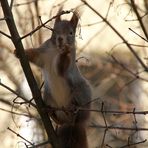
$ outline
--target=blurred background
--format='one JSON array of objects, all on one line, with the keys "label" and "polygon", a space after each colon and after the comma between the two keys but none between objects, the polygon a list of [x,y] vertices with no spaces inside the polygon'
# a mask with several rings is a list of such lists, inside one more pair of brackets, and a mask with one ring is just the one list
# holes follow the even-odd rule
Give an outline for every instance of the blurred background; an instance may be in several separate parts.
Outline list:
[{"label": "blurred background", "polygon": [[[23,36],[30,32],[43,22],[44,22],[56,15],[58,10],[62,5],[64,10],[72,10],[79,7],[80,17],[76,35],[77,47],[77,63],[82,73],[90,83],[92,89],[91,116],[88,125],[87,132],[89,144],[89,148],[119,148],[123,147],[138,148],[147,148],[148,146],[148,117],[148,70],[145,68],[148,67],[148,0],[92,0],[85,4],[80,0],[20,0],[9,1],[20,36]],[[32,96],[18,59],[14,55],[15,47],[11,41],[4,33],[9,35],[9,31],[5,22],[1,6],[0,4],[0,139],[1,143],[0,147],[7,148],[20,148],[31,147],[31,144],[37,144],[48,141],[40,118],[35,108],[30,105],[26,100],[31,100]],[[39,46],[50,37],[52,32],[47,27],[43,27],[37,31],[22,39],[23,44],[25,49]],[[31,63],[32,71],[40,87],[43,81],[41,72],[39,68]],[[72,14],[62,15],[62,19],[69,19]],[[53,28],[54,19],[45,25]],[[51,145],[42,145],[41,148],[47,148]],[[99,15],[103,17],[102,19]]]}]

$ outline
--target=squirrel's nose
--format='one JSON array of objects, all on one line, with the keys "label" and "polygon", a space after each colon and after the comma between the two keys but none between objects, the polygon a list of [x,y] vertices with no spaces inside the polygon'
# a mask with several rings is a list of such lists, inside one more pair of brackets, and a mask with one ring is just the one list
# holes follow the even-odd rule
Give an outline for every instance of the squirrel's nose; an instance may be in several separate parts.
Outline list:
[{"label": "squirrel's nose", "polygon": [[58,37],[59,44],[60,43],[64,42],[63,41],[63,38],[62,37]]},{"label": "squirrel's nose", "polygon": [[64,43],[63,44],[63,39],[60,35],[60,37],[58,37],[57,41],[58,39],[58,46],[61,48],[62,47]]}]

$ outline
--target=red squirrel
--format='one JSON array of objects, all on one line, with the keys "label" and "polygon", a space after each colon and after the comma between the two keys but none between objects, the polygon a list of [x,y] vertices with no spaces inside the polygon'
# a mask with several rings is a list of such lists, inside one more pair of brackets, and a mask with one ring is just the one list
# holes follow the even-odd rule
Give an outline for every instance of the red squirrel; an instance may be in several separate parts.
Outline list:
[{"label": "red squirrel", "polygon": [[[89,117],[89,111],[86,111],[90,108],[91,92],[89,84],[81,74],[76,64],[76,54],[75,37],[77,24],[79,19],[77,13],[73,11],[73,15],[70,21],[66,20],[61,20],[60,15],[55,19],[55,23],[53,28],[53,32],[51,38],[44,42],[41,46],[37,48],[33,48],[25,50],[25,52],[29,60],[41,68],[43,73],[44,83],[44,94],[43,98],[46,105],[52,108],[58,108],[61,110],[55,110],[50,113],[51,118],[58,124],[60,125],[57,132],[61,139],[62,143],[62,148],[88,148],[87,142],[86,131],[86,122]],[[85,111],[79,110],[79,108],[86,108]]]}]

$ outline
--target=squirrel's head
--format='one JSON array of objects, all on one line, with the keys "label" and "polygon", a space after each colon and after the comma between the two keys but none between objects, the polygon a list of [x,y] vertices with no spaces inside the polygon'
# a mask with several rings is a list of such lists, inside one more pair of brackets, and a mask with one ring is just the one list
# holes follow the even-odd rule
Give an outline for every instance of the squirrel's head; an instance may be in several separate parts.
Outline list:
[{"label": "squirrel's head", "polygon": [[[72,17],[70,21],[66,20],[61,20],[61,19],[60,15],[56,18],[53,30],[54,30],[53,33],[53,37],[56,44],[59,48],[60,48],[65,45],[71,46],[72,45],[75,43],[75,37],[76,29],[78,22],[79,19],[77,13],[75,12],[74,11]],[[59,15],[61,12],[58,12]]]}]

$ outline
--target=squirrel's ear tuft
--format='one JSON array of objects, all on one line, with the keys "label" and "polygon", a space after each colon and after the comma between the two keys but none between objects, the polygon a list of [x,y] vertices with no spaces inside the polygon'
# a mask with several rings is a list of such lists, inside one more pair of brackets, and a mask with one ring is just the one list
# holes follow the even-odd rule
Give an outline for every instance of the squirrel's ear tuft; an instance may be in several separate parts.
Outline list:
[{"label": "squirrel's ear tuft", "polygon": [[57,13],[57,18],[56,16],[55,23],[62,21],[61,20],[61,16],[60,15],[62,11],[63,7],[64,6],[61,6]]},{"label": "squirrel's ear tuft", "polygon": [[58,16],[57,16],[55,20],[55,25],[56,23],[61,21],[60,15]]},{"label": "squirrel's ear tuft", "polygon": [[77,11],[75,11],[74,10],[73,15],[70,21],[70,22],[75,30],[76,28],[79,20],[79,16]]}]

